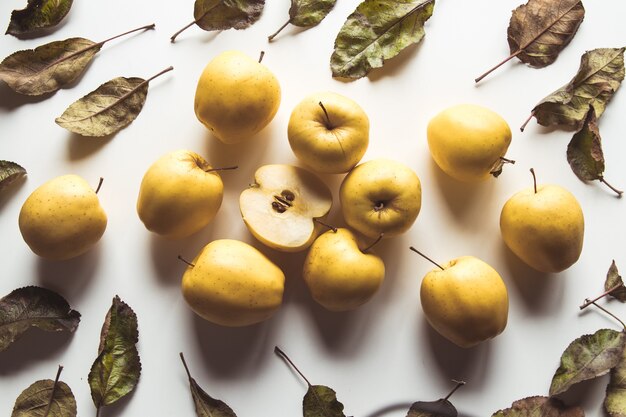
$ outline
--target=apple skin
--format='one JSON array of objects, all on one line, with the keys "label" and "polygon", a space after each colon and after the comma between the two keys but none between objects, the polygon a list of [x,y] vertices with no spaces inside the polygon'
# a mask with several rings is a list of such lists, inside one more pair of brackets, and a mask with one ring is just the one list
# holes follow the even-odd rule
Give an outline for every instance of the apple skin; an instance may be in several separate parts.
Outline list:
[{"label": "apple skin", "polygon": [[423,278],[420,291],[420,297],[423,310],[427,320],[434,329],[444,337],[459,346],[465,348],[471,347],[500,334],[505,329],[508,317],[508,295],[506,287],[502,279],[495,269],[480,259],[470,256],[463,256],[442,265],[443,270],[437,268],[427,273]]},{"label": "apple skin", "polygon": [[[318,173],[338,174],[347,172],[357,164],[366,152],[369,142],[369,120],[363,109],[354,101],[342,95],[331,92],[319,92],[308,96],[297,105],[292,112],[288,125],[288,139],[291,147],[297,158]],[[327,117],[320,103],[324,106],[328,115]]]},{"label": "apple skin", "polygon": [[22,206],[18,220],[20,231],[25,241],[34,253],[44,258],[52,260],[64,260],[76,257],[88,251],[100,240],[107,226],[107,216],[100,204],[98,196],[88,183],[82,178],[76,175],[63,175],[46,182],[32,192]]},{"label": "apple skin", "polygon": [[194,312],[206,320],[219,325],[231,327],[248,326],[265,320],[272,316],[282,303],[285,277],[283,272],[257,249],[244,242],[228,239],[211,241],[199,253],[183,275],[181,286],[183,297]]},{"label": "apple skin", "polygon": [[212,221],[220,208],[223,197],[223,183],[217,171],[209,171],[213,168],[203,157],[192,151],[181,149],[164,155],[151,165],[143,177],[140,187],[137,203],[137,214],[148,230],[170,239],[180,239],[191,235],[199,231]]},{"label": "apple skin", "polygon": [[350,229],[338,228],[336,232],[330,230],[319,236],[312,245],[305,259],[303,271],[303,277],[311,294],[315,301],[330,311],[346,311],[355,309],[365,303],[373,297],[380,287],[384,279],[385,267],[381,258],[371,252],[365,253],[360,249],[366,247]]},{"label": "apple skin", "polygon": [[503,240],[512,252],[528,265],[541,272],[548,273],[560,272],[568,268],[578,260],[582,251],[584,236],[584,216],[581,206],[573,195],[561,186],[548,184],[538,186],[536,194],[533,187],[526,188],[512,196],[503,207],[500,218],[500,227]]},{"label": "apple skin", "polygon": [[468,182],[476,182],[485,180],[491,177],[491,172],[505,154],[511,142],[512,134],[509,125],[501,116],[491,110],[484,107],[471,104],[462,104],[446,108],[430,120],[427,129],[427,138],[431,156],[438,166],[448,175],[459,181]]},{"label": "apple skin", "polygon": [[386,159],[376,159],[358,165],[348,173],[341,184],[339,193],[342,212],[346,223],[361,234],[373,239],[384,233],[385,238],[399,235],[407,231],[415,221],[421,209],[421,184],[419,178],[412,169],[401,163]]},{"label": "apple skin", "polygon": [[267,67],[239,51],[227,51],[220,54],[207,64],[199,79],[196,90],[194,107],[197,118],[221,141],[226,144],[232,144],[241,142],[250,138],[264,128],[274,117],[279,107],[281,99],[281,90],[279,82],[271,71]]}]

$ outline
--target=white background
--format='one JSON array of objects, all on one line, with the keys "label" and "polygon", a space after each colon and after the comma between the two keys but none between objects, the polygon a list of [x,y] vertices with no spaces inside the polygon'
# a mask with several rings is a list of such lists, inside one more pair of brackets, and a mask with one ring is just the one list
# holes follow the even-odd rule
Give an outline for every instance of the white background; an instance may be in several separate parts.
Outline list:
[{"label": "white background", "polygon": [[[599,47],[620,47],[626,45],[626,4],[621,0],[586,1],[586,17],[577,35],[553,65],[539,71],[512,60],[476,87],[472,79],[508,55],[506,31],[511,11],[521,0],[440,0],[426,26],[426,38],[364,79],[348,83],[333,79],[328,66],[335,35],[359,1],[341,1],[320,25],[307,31],[290,26],[270,45],[265,38],[286,20],[290,2],[269,1],[260,20],[247,30],[209,33],[192,26],[171,45],[169,36],[192,19],[193,2],[77,1],[61,27],[42,38],[19,40],[11,36],[0,37],[0,55],[79,35],[96,41],[154,21],[157,29],[107,43],[77,83],[46,98],[21,97],[0,84],[0,158],[21,163],[28,171],[28,179],[0,195],[0,296],[25,285],[40,285],[60,292],[83,317],[75,335],[31,332],[0,354],[0,414],[8,416],[19,393],[35,380],[53,378],[60,363],[65,367],[62,377],[76,393],[79,416],[95,415],[86,378],[97,351],[100,326],[116,293],[138,313],[140,331],[139,349],[144,370],[135,393],[100,414],[104,416],[190,416],[195,415],[178,352],[184,351],[195,378],[211,394],[226,401],[241,416],[300,416],[305,384],[272,351],[280,344],[312,382],[333,386],[349,415],[364,417],[404,417],[411,401],[439,399],[452,387],[451,377],[469,382],[452,398],[463,416],[486,416],[522,397],[546,394],[562,350],[577,336],[605,327],[619,329],[615,321],[592,309],[579,313],[578,304],[601,291],[612,258],[626,271],[626,219],[623,202],[600,184],[582,184],[571,172],[564,153],[572,133],[542,128],[533,120],[522,135],[517,128],[539,100],[571,79],[584,51]],[[304,254],[287,255],[267,250],[250,236],[239,216],[238,197],[259,166],[268,163],[298,163],[287,144],[286,131],[290,111],[305,95],[320,90],[334,90],[358,101],[371,119],[371,141],[364,160],[387,156],[413,167],[423,182],[423,208],[413,228],[403,236],[381,242],[377,249],[387,267],[386,282],[372,301],[353,313],[331,314],[314,304],[300,278]],[[283,306],[271,320],[257,326],[235,329],[217,327],[194,316],[178,292],[185,266],[176,259],[178,253],[190,259],[209,241],[219,238],[239,238],[261,249],[283,268],[288,278]],[[433,332],[425,321],[419,302],[420,280],[432,267],[407,249],[412,244],[442,262],[465,254],[484,258],[500,272],[510,291],[509,325],[500,337],[469,350],[459,349]],[[239,165],[239,171],[224,173],[225,193],[223,206],[213,224],[187,240],[165,241],[147,232],[134,211],[141,175],[159,155],[183,147],[202,153],[215,166]],[[208,61],[222,51],[237,48],[254,57],[266,50],[264,62],[278,77],[283,92],[281,107],[272,123],[248,143],[232,146],[220,145],[195,118],[192,105],[198,76]],[[540,182],[559,183],[573,192],[583,207],[586,223],[584,250],[578,263],[563,273],[545,276],[526,267],[505,249],[497,226],[501,207],[514,192],[531,184],[530,167],[535,167]],[[95,250],[67,262],[50,262],[33,255],[20,236],[17,219],[21,204],[36,187],[55,176],[76,172],[96,186],[99,176],[106,178],[99,196],[110,220],[105,234]],[[510,123],[514,137],[507,156],[518,161],[498,179],[474,185],[459,184],[443,175],[430,159],[425,134],[427,121],[444,108],[464,101],[495,109]],[[102,139],[81,138],[57,126],[53,121],[69,104],[115,76],[150,76],[172,64],[176,69],[151,83],[146,105],[136,121],[116,135]],[[619,90],[600,122],[609,182],[626,188],[625,92]],[[599,416],[607,376],[573,389],[566,399],[583,405],[589,416]],[[8,23],[10,10],[23,7],[25,1],[5,0],[0,5],[0,20]],[[324,176],[336,197],[342,176]],[[336,225],[344,224],[337,203],[329,218]],[[626,319],[626,307],[612,301],[609,308]]]}]

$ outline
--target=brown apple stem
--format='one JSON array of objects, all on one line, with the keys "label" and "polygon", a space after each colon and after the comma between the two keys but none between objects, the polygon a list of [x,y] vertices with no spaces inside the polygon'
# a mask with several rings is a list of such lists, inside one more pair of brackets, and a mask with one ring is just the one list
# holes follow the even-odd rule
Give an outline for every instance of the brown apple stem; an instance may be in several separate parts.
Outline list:
[{"label": "brown apple stem", "polygon": [[190,267],[195,267],[195,264],[192,263],[183,258],[181,255],[178,255],[177,258],[186,264]]},{"label": "brown apple stem", "polygon": [[444,270],[444,268],[433,260],[424,254],[422,253],[412,246],[409,249],[413,251],[421,256],[442,270]]},{"label": "brown apple stem", "polygon": [[363,248],[363,252],[367,252],[382,240],[384,236],[384,233],[380,233],[376,240],[364,249]]},{"label": "brown apple stem", "polygon": [[261,63],[264,57],[265,53],[265,51],[261,51],[260,54],[258,61],[258,63]]},{"label": "brown apple stem", "polygon": [[446,401],[461,387],[467,383],[465,381],[453,380],[452,381],[457,385],[441,400]]},{"label": "brown apple stem", "polygon": [[500,156],[499,159],[505,163],[513,164],[517,161],[510,159]]},{"label": "brown apple stem", "polygon": [[207,172],[222,171],[229,170],[233,170],[238,169],[238,166],[230,166],[226,167],[212,168],[211,169],[204,171]]},{"label": "brown apple stem", "polygon": [[325,108],[324,104],[320,101],[318,104],[322,109],[325,115],[327,124],[327,129],[332,130],[333,128],[333,126],[330,120],[329,115],[326,108]]},{"label": "brown apple stem", "polygon": [[101,188],[101,187],[103,183],[103,179],[104,181],[103,177],[100,177],[99,180],[99,182],[96,188],[95,193],[97,194]]},{"label": "brown apple stem", "polygon": [[320,224],[321,225],[326,227],[335,233],[337,233],[337,228],[331,225],[324,222],[317,218],[313,218],[313,221]]},{"label": "brown apple stem", "polygon": [[525,129],[528,123],[529,123],[533,116],[535,116],[535,111],[533,110],[529,116],[525,121],[520,128],[520,131],[523,132],[524,132]]},{"label": "brown apple stem", "polygon": [[623,191],[619,190],[610,184],[605,180],[603,176],[600,176],[598,179],[600,182],[604,184],[617,194],[617,198],[621,198],[622,197]]},{"label": "brown apple stem", "polygon": [[523,51],[521,49],[516,52],[510,55],[495,66],[490,69],[475,79],[475,83],[479,82],[488,75],[496,69],[500,67],[502,65],[518,55]]},{"label": "brown apple stem", "polygon": [[530,171],[532,175],[533,179],[534,192],[536,195],[537,191],[537,184],[536,175],[534,169],[535,168],[530,168]]},{"label": "brown apple stem", "polygon": [[626,324],[619,318],[614,314],[606,309],[595,302],[591,302],[594,306],[601,310],[616,320],[621,324],[624,329],[626,329]]},{"label": "brown apple stem", "polygon": [[291,19],[290,19],[280,27],[276,32],[269,36],[268,37],[268,41],[270,41],[270,42],[286,27],[291,23]]},{"label": "brown apple stem", "polygon": [[310,382],[298,368],[284,352],[277,346],[275,346],[274,351],[277,355],[278,355],[290,365],[303,379],[307,384],[310,388],[312,385]]},{"label": "brown apple stem", "polygon": [[579,306],[579,309],[582,310],[604,297],[605,297],[610,294],[614,291],[622,287],[623,287],[623,283],[619,283],[621,284],[618,284],[591,300],[587,299],[585,301],[582,305]]},{"label": "brown apple stem", "polygon": [[51,392],[50,398],[46,407],[43,417],[47,417],[49,414],[51,406],[54,400],[54,398],[62,370],[63,370],[63,366],[59,365],[57,372]]}]

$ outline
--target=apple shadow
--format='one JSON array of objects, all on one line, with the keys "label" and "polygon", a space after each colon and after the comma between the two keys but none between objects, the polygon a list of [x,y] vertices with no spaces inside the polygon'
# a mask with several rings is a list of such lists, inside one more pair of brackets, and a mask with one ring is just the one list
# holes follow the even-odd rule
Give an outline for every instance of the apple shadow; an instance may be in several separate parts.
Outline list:
[{"label": "apple shadow", "polygon": [[5,376],[10,376],[34,365],[35,362],[47,359],[59,354],[73,339],[74,333],[64,332],[48,332],[34,328],[26,332],[4,351],[0,355],[0,375]]},{"label": "apple shadow", "polygon": [[72,161],[78,161],[86,158],[98,151],[110,142],[116,135],[116,133],[111,134],[103,137],[95,138],[86,137],[75,133],[70,133],[68,136],[68,158]]}]

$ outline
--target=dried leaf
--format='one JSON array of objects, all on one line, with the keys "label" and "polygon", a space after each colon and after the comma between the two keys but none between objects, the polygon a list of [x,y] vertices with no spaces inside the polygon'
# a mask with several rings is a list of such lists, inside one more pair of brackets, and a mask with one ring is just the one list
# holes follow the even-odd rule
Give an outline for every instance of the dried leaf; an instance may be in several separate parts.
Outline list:
[{"label": "dried leaf", "polygon": [[589,181],[602,179],[605,168],[603,154],[597,120],[592,105],[589,109],[588,115],[581,130],[576,133],[572,138],[567,149],[567,159],[573,172],[583,181]]},{"label": "dried leaf", "polygon": [[419,42],[425,36],[424,23],[432,16],[435,0],[364,0],[347,19],[336,38],[335,42],[334,51],[331,57],[331,66],[333,77],[357,78],[365,77],[372,68],[382,67],[385,60],[395,57],[404,49],[412,44]]},{"label": "dried leaf", "polygon": [[625,333],[607,329],[602,329],[591,335],[583,335],[572,342],[566,349],[561,357],[560,366],[553,377],[549,392],[552,396],[565,392],[574,384],[600,376],[605,374],[619,362],[626,340]]},{"label": "dried leaf", "polygon": [[543,99],[532,111],[531,117],[535,117],[540,125],[546,126],[559,125],[577,130],[581,129],[588,114],[589,106],[593,106],[597,119],[602,115],[608,103],[619,87],[624,77],[624,48],[599,48],[587,52],[582,56],[580,66],[574,78],[567,84]]},{"label": "dried leaf", "polygon": [[16,163],[9,161],[0,160],[0,191],[5,188],[18,179],[24,177],[27,173],[25,169],[21,166]]},{"label": "dried leaf", "polygon": [[336,4],[336,0],[321,0],[317,1],[313,0],[291,0],[291,6],[289,10],[289,20],[272,35],[268,37],[270,41],[283,29],[288,25],[291,24],[295,26],[307,28],[316,26],[326,17]]},{"label": "dried leaf", "polygon": [[69,386],[65,383],[58,380],[62,367],[59,367],[56,380],[41,380],[34,383],[22,392],[17,399],[12,412],[11,417],[76,417],[77,413],[77,408],[75,398]]},{"label": "dried leaf", "polygon": [[21,10],[14,10],[11,15],[11,19],[8,27],[6,33],[17,36],[28,34],[38,30],[56,26],[68,13],[72,6],[73,0],[28,0],[27,7]]},{"label": "dried leaf", "polygon": [[455,407],[448,400],[440,399],[440,400],[429,402],[417,402],[413,403],[408,412],[407,417],[457,417],[458,413]]},{"label": "dried leaf", "polygon": [[158,76],[174,68],[170,67],[147,80],[135,77],[131,78],[119,77],[106,82],[93,91],[70,105],[61,116],[54,120],[58,125],[70,131],[84,136],[101,137],[115,133],[130,124],[140,113],[147,97],[149,82]]},{"label": "dried leaf", "polygon": [[610,380],[606,392],[606,396],[604,402],[604,406],[606,411],[610,417],[626,417],[626,349],[623,349],[619,362],[611,371],[610,376]]},{"label": "dried leaf", "polygon": [[190,384],[190,388],[196,411],[197,417],[236,417],[236,415],[232,409],[225,403],[212,397],[203,390],[192,377],[183,355],[181,352],[180,356],[186,371]]},{"label": "dried leaf", "polygon": [[507,409],[500,410],[493,414],[492,417],[584,417],[584,413],[583,409],[577,406],[568,407],[563,402],[558,399],[540,396],[526,398],[513,402],[512,407]]},{"label": "dried leaf", "polygon": [[130,307],[117,296],[113,300],[112,305],[106,316],[101,333],[98,355],[92,366],[88,379],[94,404],[98,410],[103,406],[109,406],[132,391],[137,385],[141,371],[141,365],[136,345],[138,341],[138,327],[136,315]]},{"label": "dried leaf", "polygon": [[611,265],[607,273],[605,284],[605,291],[611,291],[607,294],[622,302],[626,302],[626,288],[622,279],[618,271],[615,261],[613,260]]},{"label": "dried leaf", "polygon": [[58,294],[50,290],[39,287],[30,286],[16,289],[0,300],[0,352],[4,350],[30,328],[35,327],[47,331],[65,331],[72,332],[76,330],[80,321],[80,313],[70,308],[66,300]]},{"label": "dried leaf", "polygon": [[308,389],[303,399],[303,417],[345,417],[343,411],[344,407],[342,403],[338,401],[334,390],[326,386],[320,385],[309,385]]},{"label": "dried leaf", "polygon": [[155,28],[153,24],[132,30],[97,43],[83,38],[72,38],[61,41],[56,41],[45,44],[34,49],[18,51],[8,56],[0,64],[0,77],[11,89],[21,94],[36,96],[53,92],[75,81],[84,71],[89,63],[106,42],[136,31]]}]

